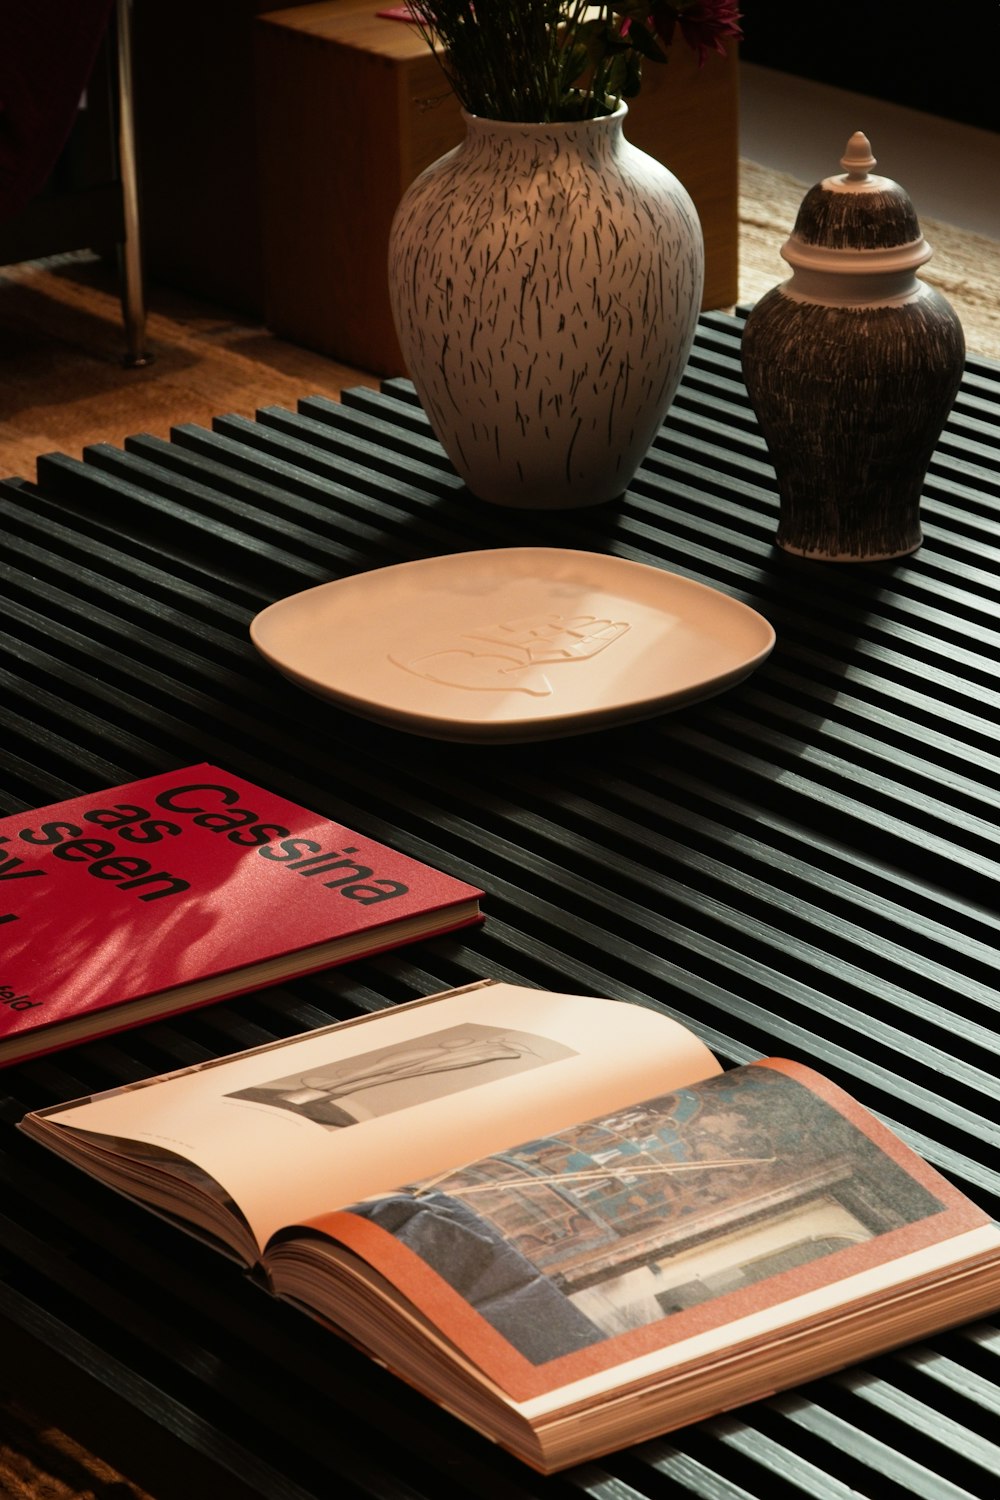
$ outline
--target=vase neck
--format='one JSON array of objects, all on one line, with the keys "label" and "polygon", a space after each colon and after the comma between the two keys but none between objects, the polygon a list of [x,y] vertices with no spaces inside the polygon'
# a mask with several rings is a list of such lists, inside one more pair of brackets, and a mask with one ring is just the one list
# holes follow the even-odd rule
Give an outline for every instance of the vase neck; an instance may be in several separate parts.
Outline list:
[{"label": "vase neck", "polygon": [[581,121],[533,122],[515,122],[489,119],[464,112],[467,149],[478,152],[517,155],[530,154],[541,159],[555,159],[566,152],[587,155],[597,159],[614,155],[623,140],[623,124],[628,107],[623,103],[611,114]]}]

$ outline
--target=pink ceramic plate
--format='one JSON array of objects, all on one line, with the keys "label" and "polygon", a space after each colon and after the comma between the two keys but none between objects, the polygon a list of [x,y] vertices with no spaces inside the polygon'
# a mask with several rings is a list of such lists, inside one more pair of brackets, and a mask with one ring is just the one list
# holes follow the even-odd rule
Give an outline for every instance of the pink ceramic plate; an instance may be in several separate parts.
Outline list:
[{"label": "pink ceramic plate", "polygon": [[383,568],[315,587],[271,604],[252,621],[249,634],[260,653],[290,680],[354,713],[403,730],[440,739],[489,742],[527,741],[581,733],[662,713],[723,691],[751,673],[770,654],[775,637],[771,626],[758,612],[714,589],[647,565],[582,551],[524,547],[448,555]]}]

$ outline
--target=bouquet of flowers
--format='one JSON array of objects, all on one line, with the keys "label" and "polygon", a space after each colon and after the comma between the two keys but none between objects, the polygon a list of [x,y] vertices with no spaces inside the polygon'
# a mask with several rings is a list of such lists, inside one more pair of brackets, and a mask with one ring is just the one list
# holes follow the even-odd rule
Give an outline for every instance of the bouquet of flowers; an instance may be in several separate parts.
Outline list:
[{"label": "bouquet of flowers", "polygon": [[612,0],[599,5],[578,0],[409,0],[409,9],[426,40],[434,48],[455,94],[468,113],[498,120],[536,122],[587,119],[613,112],[620,100],[638,94],[642,67],[645,62],[664,64],[677,34],[696,51],[702,64],[710,51],[725,52],[725,38],[740,39],[738,0]]}]

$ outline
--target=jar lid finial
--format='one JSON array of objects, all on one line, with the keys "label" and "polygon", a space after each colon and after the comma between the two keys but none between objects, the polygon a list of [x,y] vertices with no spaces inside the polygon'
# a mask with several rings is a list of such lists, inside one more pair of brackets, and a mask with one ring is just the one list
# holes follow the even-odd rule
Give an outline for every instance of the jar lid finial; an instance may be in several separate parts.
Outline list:
[{"label": "jar lid finial", "polygon": [[871,150],[869,139],[862,131],[856,131],[850,138],[840,163],[844,168],[848,179],[852,181],[863,181],[877,164]]}]

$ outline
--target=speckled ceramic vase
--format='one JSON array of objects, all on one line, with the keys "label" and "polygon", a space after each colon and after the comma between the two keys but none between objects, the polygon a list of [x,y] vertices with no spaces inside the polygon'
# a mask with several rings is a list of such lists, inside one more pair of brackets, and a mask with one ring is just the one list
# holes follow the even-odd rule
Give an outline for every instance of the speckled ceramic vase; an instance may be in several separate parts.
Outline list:
[{"label": "speckled ceramic vase", "polygon": [[623,138],[626,105],[596,121],[522,125],[466,115],[466,140],[418,177],[401,200],[390,235],[389,282],[394,319],[407,368],[436,435],[474,496],[506,506],[561,508],[599,504],[619,497],[631,482],[670,404],[689,354],[702,297],[704,256],[700,224],[689,194],[667,168]]},{"label": "speckled ceramic vase", "polygon": [[931,254],[908,196],[896,182],[871,173],[875,163],[867,137],[859,131],[849,140],[841,174],[821,181],[803,199],[792,234],[781,251],[794,275],[763,297],[748,315],[742,346],[743,376],[776,472],[780,501],[777,543],[788,552],[829,561],[873,561],[906,555],[921,545],[920,498],[928,464],[957,392],[964,365],[965,346],[960,321],[948,302],[915,275]]}]

